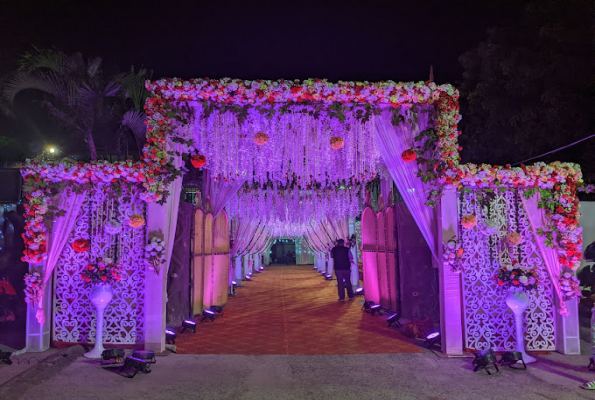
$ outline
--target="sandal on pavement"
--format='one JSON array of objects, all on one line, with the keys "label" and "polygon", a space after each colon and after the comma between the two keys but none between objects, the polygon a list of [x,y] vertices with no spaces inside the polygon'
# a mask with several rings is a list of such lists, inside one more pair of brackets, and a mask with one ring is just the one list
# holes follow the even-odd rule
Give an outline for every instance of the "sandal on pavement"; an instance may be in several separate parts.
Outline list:
[{"label": "sandal on pavement", "polygon": [[582,389],[591,390],[595,390],[595,381],[585,383],[583,386],[581,386]]}]

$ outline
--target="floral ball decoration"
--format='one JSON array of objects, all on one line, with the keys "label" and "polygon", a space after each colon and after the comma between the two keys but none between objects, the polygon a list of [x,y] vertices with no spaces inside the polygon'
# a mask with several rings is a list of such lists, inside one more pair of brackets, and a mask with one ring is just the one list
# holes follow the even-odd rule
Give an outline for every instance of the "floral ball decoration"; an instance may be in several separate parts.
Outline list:
[{"label": "floral ball decoration", "polygon": [[147,257],[148,268],[159,274],[160,268],[164,262],[165,254],[165,248],[163,240],[157,237],[153,237],[146,246],[145,249]]},{"label": "floral ball decoration", "polygon": [[116,235],[120,233],[122,229],[122,226],[120,222],[114,219],[110,219],[112,220],[107,221],[105,225],[105,232],[110,235],[112,236]]},{"label": "floral ball decoration", "polygon": [[516,246],[520,244],[525,240],[523,238],[519,233],[515,232],[510,232],[506,237],[506,242],[513,246]]},{"label": "floral ball decoration", "polygon": [[477,222],[477,219],[475,215],[466,215],[462,217],[461,222],[462,226],[466,229],[470,229],[476,226]]},{"label": "floral ball decoration", "polygon": [[416,151],[412,149],[408,149],[403,152],[401,156],[402,160],[406,162],[410,162],[416,160],[417,156],[417,155]]},{"label": "floral ball decoration", "polygon": [[81,274],[81,278],[85,283],[90,285],[99,284],[113,284],[121,281],[121,279],[119,266],[113,262],[113,260],[109,258],[104,259],[100,258],[95,264],[89,262]]},{"label": "floral ball decoration", "polygon": [[333,149],[337,150],[343,147],[344,147],[344,142],[343,138],[335,136],[330,139],[330,145]]},{"label": "floral ball decoration", "polygon": [[570,300],[582,296],[582,293],[580,289],[580,282],[578,278],[569,272],[565,272],[560,278],[560,287],[564,301]]},{"label": "floral ball decoration", "polygon": [[129,222],[128,222],[131,227],[136,229],[142,227],[145,223],[145,218],[141,215],[135,214],[130,217]]},{"label": "floral ball decoration", "polygon": [[90,248],[90,241],[87,239],[76,239],[76,240],[72,242],[72,247],[74,251],[78,253],[82,253],[88,251]]},{"label": "floral ball decoration", "polygon": [[259,146],[261,146],[265,144],[269,141],[269,139],[268,135],[262,132],[258,132],[253,138],[254,143],[258,145]]},{"label": "floral ball decoration", "polygon": [[443,264],[445,268],[450,268],[453,273],[461,273],[463,270],[461,261],[464,251],[456,239],[451,239],[444,245],[443,256]]},{"label": "floral ball decoration", "polygon": [[191,164],[192,164],[194,168],[201,168],[205,166],[207,161],[205,156],[203,155],[196,154],[191,157]]},{"label": "floral ball decoration", "polygon": [[508,290],[512,288],[518,291],[530,292],[536,289],[539,284],[539,279],[536,270],[520,265],[517,261],[513,261],[511,265],[506,265],[499,269],[494,278],[497,282],[498,286],[505,290]]},{"label": "floral ball decoration", "polygon": [[25,299],[28,304],[34,307],[38,305],[41,300],[43,296],[44,291],[44,287],[41,276],[38,272],[34,272],[29,274],[25,274],[24,280],[25,282]]}]

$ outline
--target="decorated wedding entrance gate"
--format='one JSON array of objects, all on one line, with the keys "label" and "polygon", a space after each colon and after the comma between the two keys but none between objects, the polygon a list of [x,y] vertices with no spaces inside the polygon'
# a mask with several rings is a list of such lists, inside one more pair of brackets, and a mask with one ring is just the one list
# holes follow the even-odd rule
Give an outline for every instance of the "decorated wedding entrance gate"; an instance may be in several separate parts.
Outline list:
[{"label": "decorated wedding entrance gate", "polygon": [[[44,283],[51,281],[56,259],[61,253],[48,238],[67,237],[72,229],[62,232],[58,230],[63,221],[47,206],[54,195],[74,187],[82,191],[99,182],[116,189],[134,188],[147,204],[147,231],[160,233],[164,240],[159,259],[164,266],[153,273],[150,252],[145,252],[145,285],[137,295],[145,298],[145,346],[158,352],[164,349],[166,285],[179,203],[183,158],[189,155],[212,173],[209,183],[218,182],[227,193],[217,202],[217,214],[240,188],[270,193],[291,191],[315,197],[361,186],[376,177],[378,171],[386,170],[415,220],[440,272],[442,350],[448,354],[461,354],[464,347],[464,311],[461,305],[463,289],[460,271],[443,253],[449,256],[449,239],[465,241],[459,224],[477,219],[475,215],[459,216],[456,189],[523,189],[528,195],[525,206],[540,252],[554,288],[556,309],[569,316],[563,318],[556,314],[557,350],[571,352],[576,338],[570,332],[576,321],[576,282],[571,278],[579,265],[581,237],[578,222],[576,190],[583,180],[578,165],[558,163],[516,167],[459,164],[458,129],[458,92],[451,86],[431,82],[407,83],[330,82],[314,79],[305,82],[226,79],[219,80],[201,79],[187,81],[167,79],[146,83],[151,95],[147,101],[147,140],[141,161],[38,165],[32,164],[23,169],[25,188],[32,206],[27,215],[25,260],[31,264],[31,271],[40,273],[41,287],[29,283],[29,338],[39,337],[46,327],[34,323]],[[320,220],[290,224],[292,215],[286,207],[279,225],[303,232],[316,227],[324,229],[326,221]],[[92,257],[101,257],[100,246],[92,246]],[[320,243],[319,251],[327,251],[330,243]],[[203,258],[214,256],[212,248],[202,254]],[[259,242],[256,251],[262,252],[267,244]],[[53,226],[46,221],[55,217],[60,222]]]}]

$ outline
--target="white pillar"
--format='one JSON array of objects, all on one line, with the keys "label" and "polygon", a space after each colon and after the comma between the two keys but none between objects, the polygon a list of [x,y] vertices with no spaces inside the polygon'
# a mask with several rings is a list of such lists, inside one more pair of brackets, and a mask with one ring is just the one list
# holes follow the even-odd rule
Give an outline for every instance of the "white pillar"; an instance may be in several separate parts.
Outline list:
[{"label": "white pillar", "polygon": [[[49,349],[50,345],[50,322],[52,319],[52,306],[53,294],[52,279],[49,279],[47,287],[44,291],[43,310],[45,317],[45,323],[41,326],[36,317],[37,307],[27,306],[26,327],[26,347],[28,352],[42,352]],[[42,271],[39,265],[30,265],[30,271]]]},{"label": "white pillar", "polygon": [[329,262],[328,260],[327,274],[331,274],[332,275],[334,271],[334,260],[331,256],[330,258],[330,254],[329,254],[328,258]]},{"label": "white pillar", "polygon": [[248,254],[243,257],[243,271],[242,278],[244,279],[245,276],[248,275],[249,271],[249,262],[250,254],[249,256]]},{"label": "white pillar", "polygon": [[240,257],[236,257],[234,263],[234,278],[237,284],[240,284],[242,280],[243,276],[242,271],[242,258]]},{"label": "white pillar", "polygon": [[[580,355],[580,333],[578,309],[578,303],[576,298],[565,302],[569,315],[563,316],[556,312],[556,350],[562,354],[569,355]],[[556,297],[556,308],[558,308],[559,301]]]},{"label": "white pillar", "polygon": [[[359,287],[359,277],[358,262],[358,258],[357,245],[351,247],[350,251],[352,252],[354,262],[351,266],[351,282],[354,290]],[[350,236],[356,233],[355,224],[355,218],[349,218],[349,236]]]},{"label": "white pillar", "polygon": [[[164,265],[160,270],[159,275],[152,271],[146,270],[145,277],[145,349],[159,353],[165,351],[166,306],[167,273],[168,265]],[[165,227],[170,223],[166,219],[167,212],[164,209],[169,206],[171,196],[165,205],[161,205],[154,203],[149,203],[147,209],[147,232],[157,231],[166,232],[169,230]],[[164,238],[166,243],[168,242],[167,238]]]},{"label": "white pillar", "polygon": [[458,206],[457,193],[454,188],[446,188],[437,210],[437,232],[438,254],[439,260],[433,260],[439,263],[440,291],[441,337],[441,348],[443,353],[454,356],[463,354],[463,327],[462,306],[461,302],[462,294],[461,275],[454,273],[448,268],[444,268],[443,263],[441,262],[444,243],[453,238],[457,239],[458,229]]},{"label": "white pillar", "polygon": [[260,254],[257,253],[253,255],[254,261],[253,266],[253,270],[252,272],[256,271],[254,270],[259,270],[260,266]]}]

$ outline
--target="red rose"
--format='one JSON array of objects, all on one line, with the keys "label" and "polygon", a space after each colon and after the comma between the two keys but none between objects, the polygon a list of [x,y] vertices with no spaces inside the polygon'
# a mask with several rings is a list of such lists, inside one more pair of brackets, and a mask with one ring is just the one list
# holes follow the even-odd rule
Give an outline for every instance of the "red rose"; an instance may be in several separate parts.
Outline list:
[{"label": "red rose", "polygon": [[77,239],[72,243],[72,247],[75,252],[79,253],[88,251],[90,248],[90,241],[86,239]]},{"label": "red rose", "polygon": [[102,276],[101,278],[104,282],[105,280],[106,282],[107,278],[106,276]]},{"label": "red rose", "polygon": [[514,280],[511,282],[515,285],[519,285],[520,282],[518,280]]},{"label": "red rose", "polygon": [[402,156],[403,161],[408,162],[414,161],[416,159],[417,155],[417,153],[412,149],[408,149],[403,152],[401,158]]},{"label": "red rose", "polygon": [[503,286],[503,281],[502,280],[498,280],[498,284],[499,286]]}]

